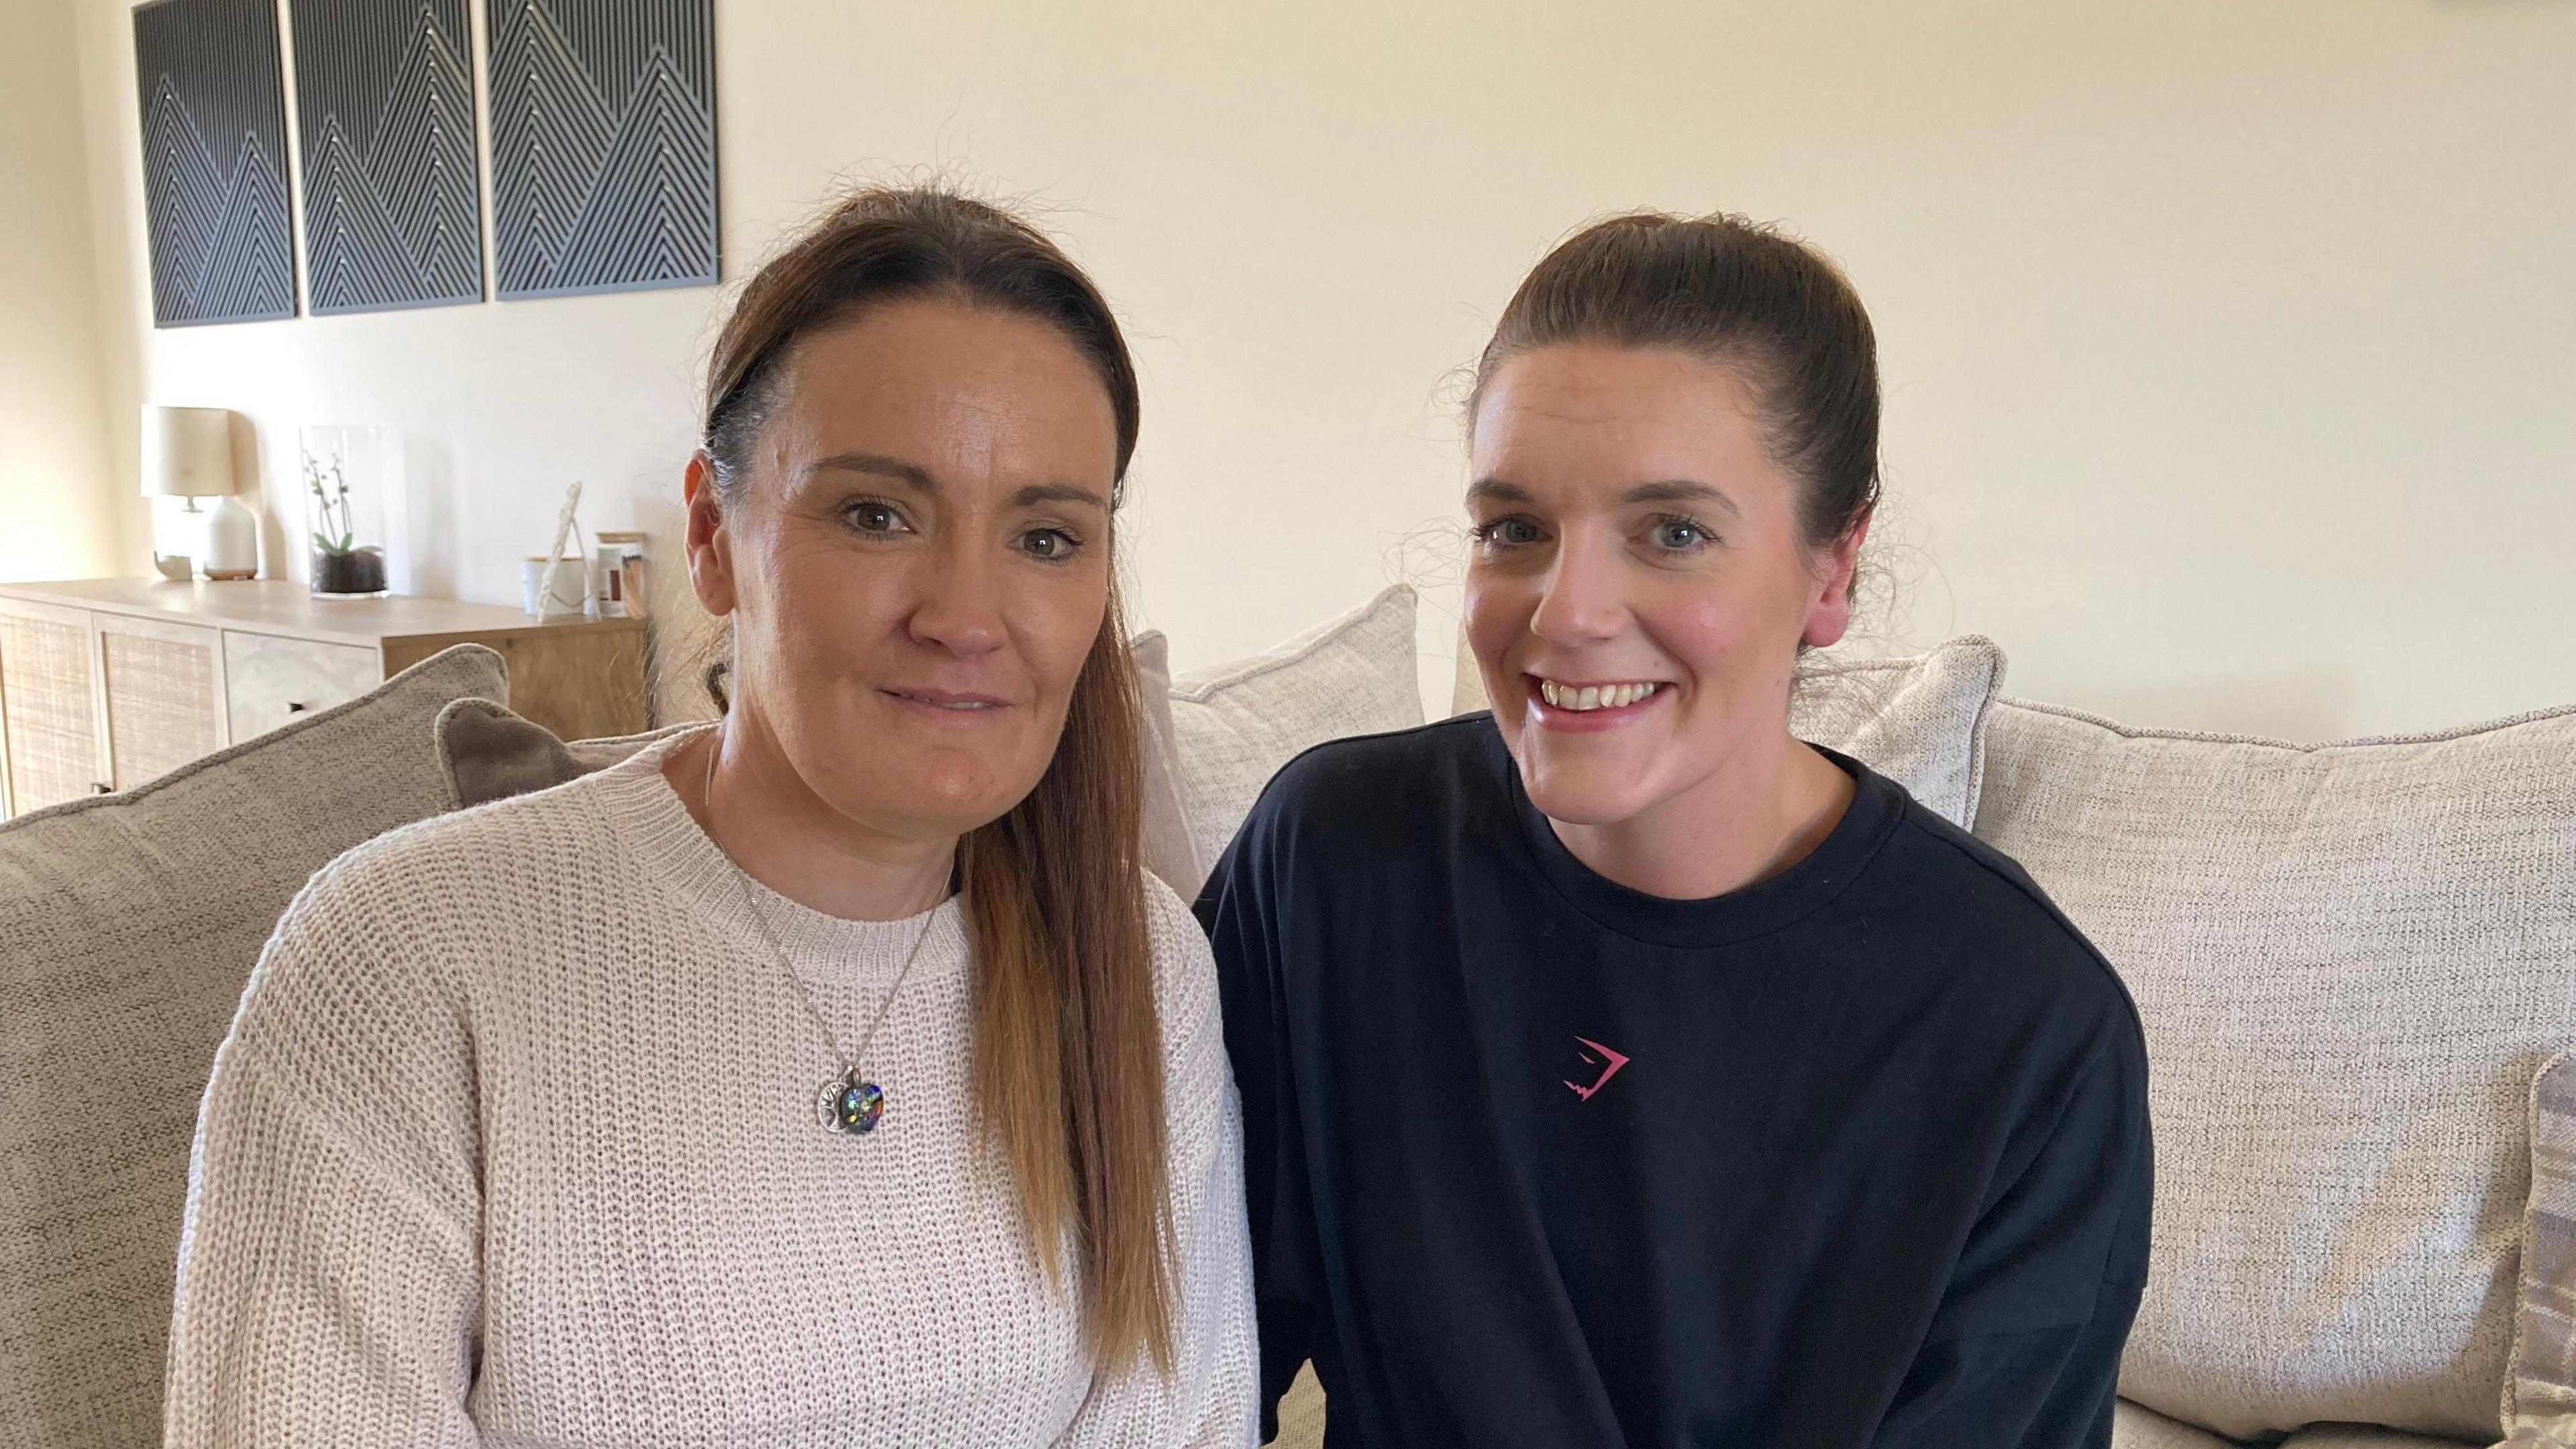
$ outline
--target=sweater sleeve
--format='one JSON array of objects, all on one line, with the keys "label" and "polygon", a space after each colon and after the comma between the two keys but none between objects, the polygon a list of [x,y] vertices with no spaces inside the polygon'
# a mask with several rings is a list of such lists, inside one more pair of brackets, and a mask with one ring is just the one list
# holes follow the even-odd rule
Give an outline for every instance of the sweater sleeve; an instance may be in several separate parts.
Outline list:
[{"label": "sweater sleeve", "polygon": [[473,1377],[479,1274],[472,1070],[463,1014],[427,962],[395,964],[362,867],[332,866],[289,909],[254,972],[201,1106],[182,1231],[165,1404],[168,1449],[237,1449],[294,1444],[461,1446],[477,1441],[466,1403]]},{"label": "sweater sleeve", "polygon": [[2122,1351],[2147,1277],[2153,1155],[2146,1108],[2146,1065],[2133,1018],[2125,1018],[2079,1072],[2051,1120],[2037,1125],[2038,1147],[1990,1203],[1967,1244],[1929,1333],[1873,1441],[1877,1449],[2108,1449]]},{"label": "sweater sleeve", "polygon": [[1177,898],[1158,881],[1149,881],[1151,932],[1166,1047],[1166,1113],[1170,1123],[1170,1199],[1177,1277],[1174,1372],[1166,1378],[1149,1360],[1100,1381],[1058,1443],[1065,1449],[1220,1449],[1253,1446],[1256,1369],[1250,1262],[1243,1207],[1241,1110],[1225,1054],[1212,964],[1206,942]]}]

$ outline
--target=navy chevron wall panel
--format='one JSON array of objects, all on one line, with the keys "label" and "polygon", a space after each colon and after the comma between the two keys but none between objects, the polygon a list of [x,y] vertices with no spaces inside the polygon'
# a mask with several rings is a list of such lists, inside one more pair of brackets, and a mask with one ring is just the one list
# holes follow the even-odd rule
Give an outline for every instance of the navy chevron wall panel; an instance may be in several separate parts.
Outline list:
[{"label": "navy chevron wall panel", "polygon": [[291,16],[303,188],[307,287],[310,309],[318,314],[480,301],[483,291],[480,203],[466,0],[292,0]]},{"label": "navy chevron wall panel", "polygon": [[133,11],[155,322],[163,327],[291,317],[295,301],[280,42],[272,0],[158,0]]},{"label": "navy chevron wall panel", "polygon": [[714,283],[719,273],[711,0],[491,0],[490,72],[497,292],[502,299]]}]

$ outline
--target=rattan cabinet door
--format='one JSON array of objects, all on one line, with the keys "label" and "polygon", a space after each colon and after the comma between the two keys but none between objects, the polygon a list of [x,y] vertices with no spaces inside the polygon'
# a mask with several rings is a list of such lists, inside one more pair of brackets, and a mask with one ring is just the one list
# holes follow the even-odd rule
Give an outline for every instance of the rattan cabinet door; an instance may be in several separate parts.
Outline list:
[{"label": "rattan cabinet door", "polygon": [[94,646],[86,614],[19,603],[0,603],[0,774],[5,774],[7,813],[21,814],[90,794],[104,781],[94,693]]},{"label": "rattan cabinet door", "polygon": [[222,663],[218,631],[132,619],[98,616],[113,782],[122,791],[219,749],[224,744]]}]

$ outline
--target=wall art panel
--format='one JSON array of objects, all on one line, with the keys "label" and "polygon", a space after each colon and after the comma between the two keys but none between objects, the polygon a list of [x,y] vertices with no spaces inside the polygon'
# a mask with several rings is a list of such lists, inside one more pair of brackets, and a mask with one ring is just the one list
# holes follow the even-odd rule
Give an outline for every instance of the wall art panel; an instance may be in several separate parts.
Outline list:
[{"label": "wall art panel", "polygon": [[467,0],[290,0],[297,117],[301,154],[308,305],[317,314],[479,301],[483,294],[483,256]]},{"label": "wall art panel", "polygon": [[490,62],[497,293],[504,299],[714,283],[719,274],[711,0],[492,0]]},{"label": "wall art panel", "polygon": [[155,324],[165,327],[294,316],[296,302],[287,175],[284,88],[276,14],[271,0],[158,0],[133,11]]}]

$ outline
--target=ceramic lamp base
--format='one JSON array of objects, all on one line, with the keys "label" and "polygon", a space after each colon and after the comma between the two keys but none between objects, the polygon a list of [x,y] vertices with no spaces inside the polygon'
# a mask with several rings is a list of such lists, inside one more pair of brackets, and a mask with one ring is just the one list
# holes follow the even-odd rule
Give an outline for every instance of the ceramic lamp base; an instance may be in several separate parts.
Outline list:
[{"label": "ceramic lamp base", "polygon": [[239,580],[255,577],[258,567],[257,519],[253,513],[232,496],[219,497],[206,522],[202,569],[208,580]]}]

